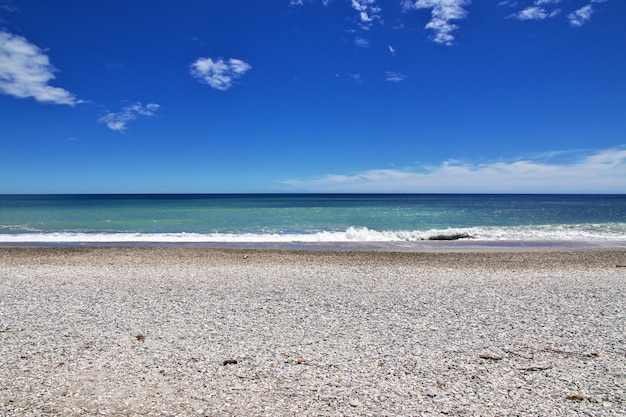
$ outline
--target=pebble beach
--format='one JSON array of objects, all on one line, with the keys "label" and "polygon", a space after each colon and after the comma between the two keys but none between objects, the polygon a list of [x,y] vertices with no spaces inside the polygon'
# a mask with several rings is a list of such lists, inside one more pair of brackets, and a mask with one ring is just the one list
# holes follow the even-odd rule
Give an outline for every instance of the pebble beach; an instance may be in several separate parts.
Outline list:
[{"label": "pebble beach", "polygon": [[164,247],[0,247],[0,416],[385,416],[626,416],[626,251],[622,249],[545,249],[378,251],[267,250]]}]

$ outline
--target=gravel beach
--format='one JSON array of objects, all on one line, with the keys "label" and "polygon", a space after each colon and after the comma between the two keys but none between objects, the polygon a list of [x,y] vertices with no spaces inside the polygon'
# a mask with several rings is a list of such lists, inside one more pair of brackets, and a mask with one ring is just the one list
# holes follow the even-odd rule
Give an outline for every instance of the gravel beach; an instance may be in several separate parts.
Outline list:
[{"label": "gravel beach", "polygon": [[626,416],[626,251],[605,249],[563,250],[517,249],[498,250],[348,251],[301,251],[142,247],[1,247],[0,252],[0,415],[5,416],[368,416]]}]

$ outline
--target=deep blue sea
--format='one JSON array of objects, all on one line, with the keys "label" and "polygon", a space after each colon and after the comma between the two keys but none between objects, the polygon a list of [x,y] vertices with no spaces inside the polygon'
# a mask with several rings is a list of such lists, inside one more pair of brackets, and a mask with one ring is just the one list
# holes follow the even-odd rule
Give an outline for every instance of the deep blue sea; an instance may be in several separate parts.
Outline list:
[{"label": "deep blue sea", "polygon": [[375,247],[412,247],[450,245],[449,241],[429,240],[436,236],[465,235],[454,244],[470,245],[522,245],[626,247],[626,195],[479,195],[417,194],[413,195],[369,194],[207,194],[203,195],[0,195],[0,244],[143,244],[227,246],[261,246],[284,247],[309,245],[344,247],[371,245]]}]

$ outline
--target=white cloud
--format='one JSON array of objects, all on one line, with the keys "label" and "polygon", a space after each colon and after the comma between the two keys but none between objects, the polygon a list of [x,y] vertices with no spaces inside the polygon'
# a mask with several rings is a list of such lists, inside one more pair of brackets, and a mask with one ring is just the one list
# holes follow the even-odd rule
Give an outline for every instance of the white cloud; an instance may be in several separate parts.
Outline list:
[{"label": "white cloud", "polygon": [[[431,38],[436,43],[449,46],[455,43],[455,33],[459,28],[457,21],[468,18],[468,8],[472,4],[472,0],[398,0],[398,4],[403,11],[425,9],[430,11],[431,17],[425,27],[434,33]],[[609,0],[576,0],[580,2],[587,3],[587,5],[572,12],[565,7],[575,1],[551,0],[501,0],[495,3],[495,7],[504,7],[511,8],[514,12],[506,17],[524,21],[543,21],[559,15],[563,12],[572,26],[577,27],[582,25],[588,21],[594,11],[594,4],[604,3]],[[383,22],[381,15],[381,9],[377,4],[377,0],[348,0],[355,11],[359,12],[359,24],[361,29],[369,30],[376,21]],[[299,6],[311,3],[318,0],[290,0],[290,5]],[[356,37],[355,42],[358,46],[365,47],[370,43],[361,37]],[[393,29],[405,29],[405,24],[400,22]],[[330,0],[322,0],[324,5],[328,4]],[[389,47],[391,54],[395,52],[393,48]],[[558,8],[561,4],[564,8]]]},{"label": "white cloud", "polygon": [[98,121],[106,124],[109,129],[119,132],[125,132],[127,123],[138,118],[140,116],[154,116],[156,111],[161,107],[157,104],[153,103],[149,103],[144,106],[140,101],[136,103],[125,107],[119,112],[111,112],[100,118]]},{"label": "white cloud", "polygon": [[580,27],[590,19],[593,12],[593,9],[591,3],[579,9],[574,11],[567,15],[569,21],[571,26],[576,27]]},{"label": "white cloud", "polygon": [[12,0],[0,0],[0,8],[9,12],[14,12],[18,11],[18,8],[13,4]]},{"label": "white cloud", "polygon": [[[508,17],[520,20],[544,20],[558,15],[563,11],[559,7],[550,11],[543,6],[551,6],[562,3],[562,0],[534,0],[533,5],[525,8],[518,12],[514,13]],[[579,27],[586,23],[590,19],[593,12],[594,12],[592,4],[597,3],[603,3],[609,0],[589,0],[588,4],[566,15],[572,27]],[[504,4],[509,5],[511,2],[502,2],[501,5]],[[519,3],[515,2],[515,6]]]},{"label": "white cloud", "polygon": [[40,48],[30,42],[24,37],[6,32],[0,30],[0,92],[19,98],[33,98],[42,103],[65,104],[73,106],[84,102],[62,88],[51,86],[47,84],[56,77],[54,75],[55,69],[50,63],[49,58]]},{"label": "white cloud", "polygon": [[563,0],[535,0],[534,4],[537,6],[544,5],[557,4],[561,2]]},{"label": "white cloud", "polygon": [[543,8],[535,6],[532,6],[511,15],[511,17],[517,18],[519,20],[542,20],[546,19],[550,14]]},{"label": "white cloud", "polygon": [[375,5],[376,0],[351,0],[352,7],[359,12],[359,16],[361,23],[361,27],[364,29],[369,29],[375,20],[380,20],[380,16],[381,8]]},{"label": "white cloud", "polygon": [[360,73],[356,73],[352,74],[349,74],[349,75],[354,81],[358,83],[362,83],[363,81]]},{"label": "white cloud", "polygon": [[[545,8],[536,6],[532,6],[524,9],[507,17],[513,18],[524,21],[525,20],[542,20],[556,16],[561,13],[561,9],[556,9],[549,12]],[[546,0],[540,1],[540,0],[535,2],[536,5],[543,4],[550,4],[550,2],[555,3],[554,0]]]},{"label": "white cloud", "polygon": [[356,46],[363,48],[365,48],[369,47],[369,41],[361,37],[359,37],[357,36],[354,41]]},{"label": "white cloud", "polygon": [[[290,6],[302,6],[306,3],[310,3],[314,0],[290,0],[289,5]],[[323,5],[326,6],[333,0],[322,0]]]},{"label": "white cloud", "polygon": [[560,14],[562,10],[563,9],[558,8],[554,10],[550,13],[549,18],[554,17]]},{"label": "white cloud", "polygon": [[214,60],[211,58],[198,58],[191,66],[191,75],[200,81],[207,84],[213,88],[223,91],[230,89],[234,80],[239,78],[252,68],[249,64],[239,59],[230,58],[227,62],[221,58]]},{"label": "white cloud", "polygon": [[[365,30],[369,30],[375,21],[382,21],[380,14],[381,8],[376,5],[376,0],[348,0],[351,4],[352,8],[358,12],[360,24],[360,27]],[[302,6],[306,3],[310,3],[314,0],[290,0],[289,5],[292,6]],[[331,0],[322,0],[323,5],[327,7]]]},{"label": "white cloud", "polygon": [[406,75],[401,73],[388,71],[386,73],[386,81],[395,82],[399,82],[404,80],[408,77]]},{"label": "white cloud", "polygon": [[403,4],[405,9],[431,9],[431,19],[425,27],[434,31],[433,41],[440,44],[452,45],[455,38],[451,33],[459,27],[450,21],[465,19],[468,13],[463,7],[471,5],[471,0],[405,0]]},{"label": "white cloud", "polygon": [[292,190],[311,192],[396,192],[419,193],[425,192],[442,193],[460,193],[464,192],[479,193],[587,193],[626,193],[626,146],[589,153],[575,160],[566,162],[557,162],[541,158],[518,160],[513,162],[467,163],[456,161],[445,161],[438,165],[406,169],[374,169],[347,175],[327,175],[323,177],[309,180],[284,180],[283,185]]}]

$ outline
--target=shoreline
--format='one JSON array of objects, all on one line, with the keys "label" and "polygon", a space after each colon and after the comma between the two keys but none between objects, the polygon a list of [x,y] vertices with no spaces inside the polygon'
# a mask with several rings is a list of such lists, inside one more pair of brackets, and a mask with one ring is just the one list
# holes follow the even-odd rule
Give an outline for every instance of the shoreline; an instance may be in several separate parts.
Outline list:
[{"label": "shoreline", "polygon": [[214,263],[240,264],[243,260],[249,263],[277,262],[298,266],[299,262],[318,262],[322,264],[351,263],[374,265],[378,263],[389,266],[397,265],[434,266],[446,267],[457,263],[463,267],[474,266],[494,268],[516,264],[529,268],[576,267],[621,267],[626,265],[626,249],[614,248],[576,248],[526,246],[522,247],[470,247],[382,248],[303,249],[243,247],[154,246],[138,245],[70,245],[13,245],[0,247],[0,266],[4,263],[42,264],[61,265],[65,263],[75,265],[100,266],[104,263],[111,265],[133,258],[136,265],[195,264],[202,265],[205,260]]},{"label": "shoreline", "polygon": [[626,403],[623,386],[626,375],[626,359],[623,355],[626,277],[626,250],[539,248],[395,251],[292,250],[231,248],[90,246],[18,247],[0,247],[0,414],[19,417],[92,415],[281,416],[442,415],[620,415]]},{"label": "shoreline", "polygon": [[536,250],[626,250],[626,241],[606,240],[485,240],[460,239],[456,240],[427,240],[407,242],[402,241],[384,242],[288,242],[173,242],[147,241],[143,242],[131,241],[95,242],[91,241],[71,242],[54,242],[34,241],[0,242],[0,248],[15,247],[124,247],[133,248],[137,247],[156,248],[187,248],[249,250],[319,251],[388,251],[409,252],[432,251],[451,251]]},{"label": "shoreline", "polygon": [[91,240],[86,235],[78,239],[40,240],[36,238],[32,240],[20,238],[10,239],[11,235],[4,235],[0,242],[0,246],[86,246],[175,246],[198,247],[242,247],[305,248],[310,247],[347,248],[396,248],[463,247],[572,247],[590,248],[597,247],[621,247],[626,248],[626,241],[623,237],[619,239],[599,238],[563,238],[559,239],[551,238],[520,239],[516,238],[502,239],[476,238],[453,238],[406,240],[318,240],[300,240],[297,236],[286,240],[270,240],[260,239],[247,241],[238,239],[228,240],[186,240],[178,238],[172,240],[148,239],[136,239],[130,238],[126,240],[118,238],[113,239]]}]

